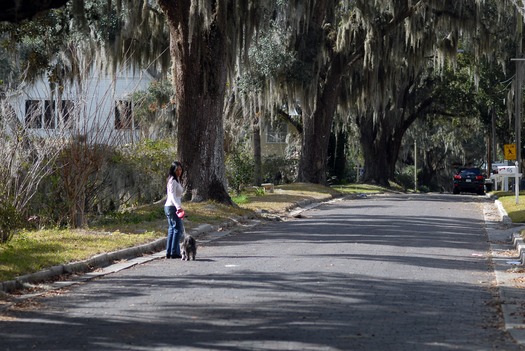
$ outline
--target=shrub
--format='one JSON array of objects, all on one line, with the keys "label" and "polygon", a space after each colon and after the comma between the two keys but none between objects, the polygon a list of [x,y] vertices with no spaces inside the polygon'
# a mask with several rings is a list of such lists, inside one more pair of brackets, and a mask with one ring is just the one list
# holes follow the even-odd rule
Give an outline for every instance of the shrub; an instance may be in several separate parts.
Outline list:
[{"label": "shrub", "polygon": [[[166,140],[144,140],[139,142],[122,146],[100,145],[86,145],[80,148],[72,142],[64,148],[62,157],[58,161],[56,165],[56,172],[46,177],[40,185],[38,193],[31,203],[30,214],[38,214],[40,227],[56,226],[78,226],[89,223],[94,217],[120,211],[124,209],[152,203],[161,199],[165,194],[165,182],[167,169],[174,158],[173,142]],[[80,219],[77,223],[71,219],[80,214]],[[71,212],[82,208],[81,214]]]},{"label": "shrub", "polygon": [[20,213],[13,204],[13,201],[6,201],[5,199],[0,201],[0,243],[5,243],[9,241],[12,237],[16,231],[22,227],[22,217]]},{"label": "shrub", "polygon": [[174,142],[169,140],[143,140],[138,143],[121,147],[116,149],[111,160],[104,169],[105,184],[98,196],[98,202],[99,212],[103,212],[152,203],[161,199],[165,194],[166,179],[169,166],[175,159]]},{"label": "shrub", "polygon": [[400,171],[395,174],[395,182],[402,186],[405,190],[410,189],[414,189],[414,167],[412,166],[404,166]]},{"label": "shrub", "polygon": [[253,178],[254,162],[253,157],[245,150],[237,148],[227,155],[226,162],[226,176],[228,181],[229,187],[235,191],[237,195],[240,195],[243,189],[252,182]]},{"label": "shrub", "polygon": [[263,178],[264,182],[271,182],[275,184],[281,184],[294,182],[297,177],[298,160],[277,156],[276,155],[264,158],[262,167],[263,173]]}]

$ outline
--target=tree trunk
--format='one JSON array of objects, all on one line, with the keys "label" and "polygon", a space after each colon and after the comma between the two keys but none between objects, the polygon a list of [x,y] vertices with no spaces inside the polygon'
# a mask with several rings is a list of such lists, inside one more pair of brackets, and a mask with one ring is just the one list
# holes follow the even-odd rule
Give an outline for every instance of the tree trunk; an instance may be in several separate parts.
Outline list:
[{"label": "tree trunk", "polygon": [[369,115],[370,116],[358,118],[357,122],[360,133],[360,139],[364,160],[364,171],[363,182],[375,184],[387,187],[389,186],[389,181],[394,179],[395,166],[399,152],[403,136],[407,127],[403,124],[392,124],[396,117],[392,116],[382,117],[374,123],[373,117]]},{"label": "tree trunk", "polygon": [[342,67],[339,55],[334,55],[332,62],[328,67],[326,83],[323,87],[323,91],[318,94],[315,109],[312,114],[306,113],[303,109],[303,118],[302,151],[299,164],[298,177],[298,181],[320,184],[326,184],[326,173],[328,148],[332,124],[341,85]]},{"label": "tree trunk", "polygon": [[197,15],[193,16],[194,23],[193,32],[190,32],[190,12],[191,0],[159,0],[159,4],[165,12],[170,32],[170,53],[173,64],[173,81],[176,92],[175,97],[178,122],[178,156],[184,167],[186,192],[184,198],[195,202],[213,200],[223,204],[234,205],[226,189],[224,153],[224,132],[222,116],[227,75],[226,58],[228,46],[227,39],[216,22],[212,23],[208,30],[201,29],[202,18]]},{"label": "tree trunk", "polygon": [[329,180],[331,184],[333,180],[339,183],[344,180],[346,171],[346,148],[347,134],[344,130],[339,130],[339,131],[331,133],[328,154],[328,160],[327,169],[329,173],[333,179]]},{"label": "tree trunk", "polygon": [[253,151],[254,159],[254,186],[260,186],[262,182],[262,163],[261,146],[261,142],[260,125],[258,117],[254,117],[252,128],[253,128],[253,137],[254,147]]},{"label": "tree trunk", "polygon": [[429,79],[419,82],[420,76],[412,78],[408,77],[404,85],[398,88],[395,109],[388,110],[375,118],[372,112],[364,115],[358,116],[356,121],[360,132],[360,139],[364,160],[364,173],[363,182],[389,187],[389,180],[394,180],[395,167],[404,135],[412,123],[420,116],[424,115],[433,102],[432,90],[433,80]]}]

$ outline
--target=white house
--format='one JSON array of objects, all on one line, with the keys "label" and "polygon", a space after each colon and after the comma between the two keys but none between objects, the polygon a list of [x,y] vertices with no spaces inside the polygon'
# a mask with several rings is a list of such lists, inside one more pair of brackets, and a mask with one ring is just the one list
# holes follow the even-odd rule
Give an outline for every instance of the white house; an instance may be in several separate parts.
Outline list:
[{"label": "white house", "polygon": [[65,137],[79,136],[87,138],[94,143],[119,144],[132,142],[140,137],[140,125],[134,117],[134,110],[135,102],[132,97],[133,93],[140,90],[146,90],[153,78],[146,70],[136,71],[129,69],[112,74],[105,74],[98,70],[93,70],[85,78],[69,81],[61,85],[51,82],[43,78],[31,84],[25,84],[16,91],[7,94],[6,101],[12,114],[16,114],[18,121],[24,125],[26,129],[42,136],[57,137]]},{"label": "white house", "polygon": [[280,120],[273,121],[267,120],[263,120],[262,126],[261,141],[261,152],[263,157],[267,157],[276,156],[284,157],[286,153],[286,149],[288,145],[287,141],[287,137],[289,132],[289,128],[291,128],[288,123]]}]

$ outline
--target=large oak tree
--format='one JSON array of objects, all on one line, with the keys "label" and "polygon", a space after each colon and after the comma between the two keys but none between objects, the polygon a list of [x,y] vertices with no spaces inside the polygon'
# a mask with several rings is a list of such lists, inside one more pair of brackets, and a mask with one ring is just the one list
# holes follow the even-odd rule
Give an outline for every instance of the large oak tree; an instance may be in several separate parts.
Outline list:
[{"label": "large oak tree", "polygon": [[237,54],[242,54],[248,48],[253,31],[259,26],[259,11],[264,11],[266,1],[226,0],[212,1],[183,0],[179,1],[159,0],[160,5],[166,16],[171,38],[170,47],[178,122],[178,151],[187,173],[187,197],[194,201],[213,200],[228,204],[233,204],[227,192],[225,181],[224,137],[223,116],[225,93],[229,78],[228,74],[232,72]]},{"label": "large oak tree", "polygon": [[300,57],[312,68],[313,76],[309,82],[303,82],[301,101],[305,108],[303,116],[304,131],[299,176],[299,180],[317,183],[325,183],[327,142],[332,128],[336,109],[357,122],[360,132],[360,139],[365,160],[365,181],[385,185],[392,179],[401,142],[407,129],[416,118],[423,116],[432,102],[432,95],[417,93],[421,89],[426,92],[428,84],[427,76],[434,69],[437,73],[447,62],[453,62],[461,41],[468,39],[477,57],[494,52],[498,44],[497,36],[489,31],[498,13],[512,8],[509,3],[502,2],[466,0],[460,1],[414,0],[333,2],[322,0],[314,2],[314,7],[321,4],[334,11],[310,11],[302,31],[297,31],[296,46]]}]

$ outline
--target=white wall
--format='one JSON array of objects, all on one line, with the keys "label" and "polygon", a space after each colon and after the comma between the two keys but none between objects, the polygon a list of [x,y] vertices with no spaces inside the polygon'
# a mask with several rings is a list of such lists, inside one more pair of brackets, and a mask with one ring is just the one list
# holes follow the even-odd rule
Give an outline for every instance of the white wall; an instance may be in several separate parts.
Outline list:
[{"label": "white wall", "polygon": [[71,126],[65,126],[60,119],[61,112],[55,111],[55,128],[29,128],[32,132],[42,136],[57,137],[67,137],[78,134],[87,136],[94,142],[98,143],[117,144],[128,143],[138,139],[141,132],[136,128],[115,129],[115,102],[119,100],[130,100],[133,92],[146,89],[153,78],[144,71],[134,72],[130,69],[113,75],[108,75],[98,71],[94,71],[85,79],[81,81],[69,82],[61,86],[55,86],[53,90],[46,79],[41,79],[32,84],[23,85],[17,92],[11,92],[8,96],[8,102],[16,114],[20,123],[26,125],[26,100],[55,101],[55,106],[59,106],[61,100],[68,100],[73,102],[74,107],[69,119]]}]

